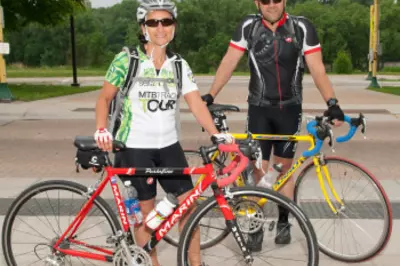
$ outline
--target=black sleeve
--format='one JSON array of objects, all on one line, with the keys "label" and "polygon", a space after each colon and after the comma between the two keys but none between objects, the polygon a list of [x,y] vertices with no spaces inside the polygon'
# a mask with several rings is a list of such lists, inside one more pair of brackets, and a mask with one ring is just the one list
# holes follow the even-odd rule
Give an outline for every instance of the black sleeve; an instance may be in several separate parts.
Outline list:
[{"label": "black sleeve", "polygon": [[244,18],[237,27],[232,37],[230,44],[233,47],[243,51],[247,49],[247,40],[252,23],[255,19],[257,15],[249,15]]},{"label": "black sleeve", "polygon": [[307,18],[303,17],[299,17],[299,25],[302,30],[304,35],[303,44],[303,52],[304,54],[308,54],[313,52],[320,51],[321,49],[320,43],[318,37],[317,32],[314,26]]}]

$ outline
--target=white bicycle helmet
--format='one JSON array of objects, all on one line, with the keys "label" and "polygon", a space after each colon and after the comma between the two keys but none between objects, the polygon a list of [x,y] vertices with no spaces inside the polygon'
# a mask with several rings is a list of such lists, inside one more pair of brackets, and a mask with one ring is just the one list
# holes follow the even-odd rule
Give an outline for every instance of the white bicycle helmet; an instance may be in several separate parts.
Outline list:
[{"label": "white bicycle helmet", "polygon": [[155,10],[165,10],[169,12],[173,17],[175,20],[177,17],[177,9],[175,3],[169,0],[141,0],[140,3],[139,7],[137,9],[137,22],[142,23],[143,23],[148,12]]}]

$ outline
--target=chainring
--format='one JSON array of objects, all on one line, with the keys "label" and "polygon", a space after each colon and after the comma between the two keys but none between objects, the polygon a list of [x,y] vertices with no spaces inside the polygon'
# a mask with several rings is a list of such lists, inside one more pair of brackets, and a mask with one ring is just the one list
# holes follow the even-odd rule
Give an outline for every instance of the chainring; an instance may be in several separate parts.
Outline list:
[{"label": "chainring", "polygon": [[121,246],[118,250],[117,250],[113,258],[113,265],[116,266],[152,266],[152,263],[150,255],[142,248],[136,245],[131,245],[129,248],[131,252],[131,255],[133,260],[130,264],[124,250]]}]

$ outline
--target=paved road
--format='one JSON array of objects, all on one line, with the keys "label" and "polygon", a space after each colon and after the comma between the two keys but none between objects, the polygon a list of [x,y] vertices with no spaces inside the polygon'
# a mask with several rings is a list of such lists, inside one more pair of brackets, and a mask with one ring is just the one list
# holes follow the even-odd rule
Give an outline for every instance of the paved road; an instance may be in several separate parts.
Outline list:
[{"label": "paved road", "polygon": [[[83,94],[45,100],[29,103],[0,104],[0,177],[2,181],[0,201],[0,218],[4,214],[11,200],[23,189],[36,182],[55,178],[73,180],[86,184],[92,184],[97,177],[89,171],[75,172],[73,139],[77,135],[92,135],[94,127],[94,102],[98,92],[91,92]],[[336,145],[336,154],[350,158],[364,165],[381,181],[391,200],[395,219],[391,242],[382,255],[371,262],[367,262],[359,265],[380,265],[395,266],[400,258],[400,253],[394,249],[400,244],[399,224],[400,214],[400,168],[399,159],[400,141],[398,132],[400,132],[400,97],[363,90],[370,83],[359,76],[332,76],[331,79],[341,103],[348,114],[355,115],[361,111],[369,118],[367,137],[365,141],[359,133],[350,143]],[[248,77],[235,77],[218,98],[219,102],[237,104],[243,109],[240,114],[229,114],[230,127],[232,132],[243,132],[246,115],[246,89]],[[208,143],[208,136],[202,132],[183,104],[182,141],[184,148],[196,148],[200,145]],[[326,107],[319,94],[312,84],[310,77],[305,77],[304,108],[308,114],[318,114]],[[160,248],[160,256],[172,266],[176,262],[173,258],[175,250],[164,244]],[[198,82],[202,92],[207,90],[212,80],[210,77],[199,77]],[[322,256],[321,265],[344,265]],[[101,78],[88,78],[88,83],[100,84]],[[343,134],[345,127],[335,130],[336,135]],[[332,154],[329,149],[325,148],[325,153]],[[306,148],[302,143],[298,150]],[[59,78],[49,82],[58,83]],[[22,82],[22,80],[13,80],[9,82]],[[108,190],[106,197],[112,196]]]}]

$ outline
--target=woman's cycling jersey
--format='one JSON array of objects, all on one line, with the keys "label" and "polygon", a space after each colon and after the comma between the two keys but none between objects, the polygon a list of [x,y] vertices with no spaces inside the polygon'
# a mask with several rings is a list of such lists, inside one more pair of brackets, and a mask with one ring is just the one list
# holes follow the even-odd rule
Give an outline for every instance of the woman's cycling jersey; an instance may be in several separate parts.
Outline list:
[{"label": "woman's cycling jersey", "polygon": [[316,31],[310,21],[303,17],[294,17],[284,13],[281,19],[275,32],[272,32],[259,15],[249,15],[240,23],[235,32],[229,45],[242,51],[249,50],[249,63],[251,74],[249,86],[249,103],[256,105],[264,105],[288,103],[301,103],[302,99],[302,79],[304,70],[303,56],[321,50]]},{"label": "woman's cycling jersey", "polygon": [[[140,67],[137,78],[149,78],[151,79],[139,79],[129,91],[128,97],[125,98],[122,109],[122,118],[120,126],[115,138],[125,143],[128,148],[163,148],[172,145],[178,141],[178,127],[180,122],[175,115],[179,112],[177,87],[174,82],[173,63],[177,56],[167,57],[158,74],[152,61],[145,53],[140,46],[138,48]],[[125,52],[118,53],[112,62],[106,75],[106,81],[119,88],[124,82],[128,71],[129,63],[129,55]],[[182,95],[198,90],[198,87],[194,79],[193,74],[187,62],[182,58]],[[152,81],[151,78],[158,78],[168,79],[167,86],[164,86],[166,82]]]}]

